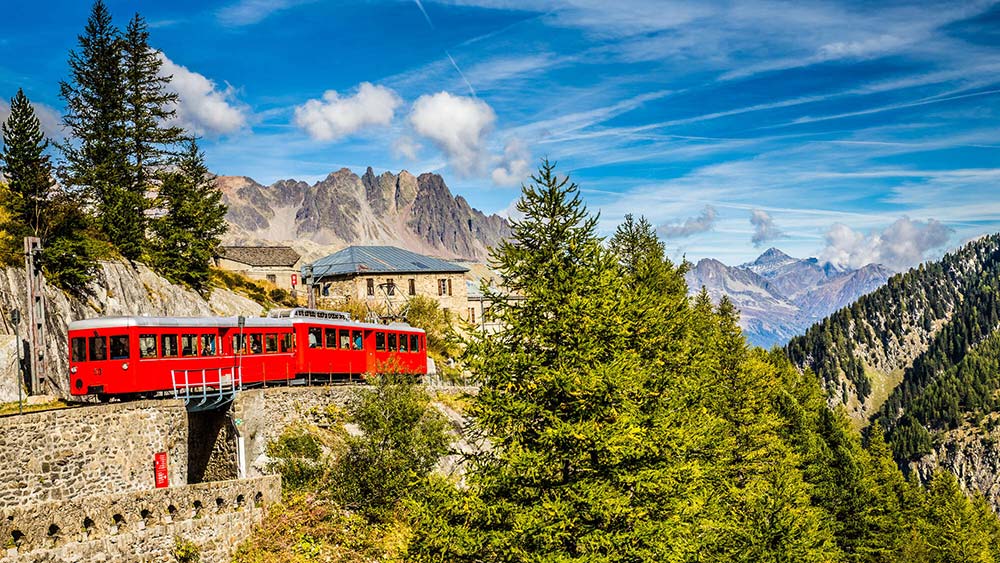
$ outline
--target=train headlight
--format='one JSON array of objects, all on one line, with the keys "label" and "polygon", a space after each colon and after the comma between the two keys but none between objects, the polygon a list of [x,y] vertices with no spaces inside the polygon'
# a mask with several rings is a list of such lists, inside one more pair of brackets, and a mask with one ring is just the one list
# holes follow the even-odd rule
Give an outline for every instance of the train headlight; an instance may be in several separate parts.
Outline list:
[{"label": "train headlight", "polygon": [[129,365],[127,362],[122,364],[122,368],[123,370],[127,370],[129,369]]},{"label": "train headlight", "polygon": [[70,368],[70,373],[74,374],[77,373],[78,370],[76,366],[74,366]]}]

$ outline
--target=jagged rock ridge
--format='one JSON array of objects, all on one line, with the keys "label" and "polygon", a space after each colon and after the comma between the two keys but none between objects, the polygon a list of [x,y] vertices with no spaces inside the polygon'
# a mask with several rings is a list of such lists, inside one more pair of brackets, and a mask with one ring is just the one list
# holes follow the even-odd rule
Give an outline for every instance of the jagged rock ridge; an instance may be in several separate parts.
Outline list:
[{"label": "jagged rock ridge", "polygon": [[724,295],[729,297],[741,312],[741,324],[750,343],[764,347],[783,344],[796,335],[803,333],[812,324],[879,287],[891,276],[892,272],[883,266],[872,264],[856,270],[839,268],[829,263],[821,264],[815,258],[805,259],[794,258],[775,248],[770,248],[753,262],[731,267],[712,259],[703,259],[690,269],[686,277],[691,292],[695,293],[704,286],[716,303]]},{"label": "jagged rock ridge", "polygon": [[427,173],[416,176],[404,170],[396,174],[387,171],[378,175],[370,166],[361,177],[345,167],[313,185],[301,181],[282,180],[266,187],[249,178],[237,176],[219,176],[217,180],[229,209],[227,216],[230,227],[227,242],[242,243],[280,242],[291,244],[308,256],[353,244],[388,244],[427,254],[457,259],[484,260],[488,254],[488,248],[496,245],[510,233],[506,220],[496,215],[488,216],[470,206],[462,196],[454,197],[440,175]]}]

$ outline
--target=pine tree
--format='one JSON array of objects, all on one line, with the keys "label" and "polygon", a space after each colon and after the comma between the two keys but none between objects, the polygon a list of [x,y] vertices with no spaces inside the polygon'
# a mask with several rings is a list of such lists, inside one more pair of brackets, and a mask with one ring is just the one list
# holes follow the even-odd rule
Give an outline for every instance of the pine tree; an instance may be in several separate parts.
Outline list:
[{"label": "pine tree", "polygon": [[222,196],[204,162],[204,156],[194,139],[187,142],[186,150],[177,158],[176,169],[162,174],[162,179],[156,204],[163,214],[152,222],[153,240],[151,244],[150,263],[171,281],[185,284],[203,293],[208,291],[210,263],[220,244],[220,237],[225,233],[227,226],[225,221],[226,207],[221,201]]},{"label": "pine tree", "polygon": [[141,217],[136,214],[137,201],[130,194],[131,179],[126,138],[125,79],[121,59],[121,38],[119,30],[113,25],[111,15],[102,0],[97,0],[94,4],[83,34],[78,37],[79,51],[71,51],[69,61],[71,79],[60,83],[61,96],[67,105],[63,121],[71,137],[61,146],[67,162],[63,174],[64,183],[80,192],[81,198],[92,204],[102,231],[124,256],[131,259],[138,258],[144,236]]},{"label": "pine tree", "polygon": [[[8,222],[3,228],[16,240],[16,246],[20,247],[20,239],[26,236],[46,237],[46,212],[54,185],[50,160],[46,152],[48,142],[41,130],[40,123],[27,97],[20,88],[11,102],[11,112],[9,117],[2,125],[3,151],[0,155],[0,169],[8,180],[8,196],[3,203],[9,215]],[[19,249],[15,248],[3,253],[20,255]]]}]

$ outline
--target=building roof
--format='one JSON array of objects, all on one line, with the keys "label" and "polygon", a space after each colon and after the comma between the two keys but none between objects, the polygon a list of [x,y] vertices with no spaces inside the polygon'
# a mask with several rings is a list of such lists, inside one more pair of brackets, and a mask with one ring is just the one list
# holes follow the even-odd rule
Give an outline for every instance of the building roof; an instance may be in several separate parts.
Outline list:
[{"label": "building roof", "polygon": [[262,267],[268,266],[275,267],[293,267],[300,259],[299,253],[287,246],[221,246],[219,257],[251,266]]},{"label": "building roof", "polygon": [[[317,280],[326,277],[372,274],[445,273],[464,273],[469,269],[435,258],[426,256],[392,246],[351,246],[340,251],[315,261],[312,265],[314,275]],[[305,278],[306,268],[302,270]]]}]

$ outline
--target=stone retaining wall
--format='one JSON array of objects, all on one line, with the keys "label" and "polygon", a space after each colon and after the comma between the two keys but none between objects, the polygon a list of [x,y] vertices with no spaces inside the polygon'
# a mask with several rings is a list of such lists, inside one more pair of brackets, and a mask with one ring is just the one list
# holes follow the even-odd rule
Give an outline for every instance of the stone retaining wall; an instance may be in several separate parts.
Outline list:
[{"label": "stone retaining wall", "polygon": [[116,561],[121,562],[174,561],[172,551],[178,538],[197,546],[201,563],[221,563],[229,561],[238,544],[249,536],[254,525],[260,522],[267,506],[280,500],[281,488],[279,475],[251,479],[209,483],[112,495],[100,495],[67,501],[39,503],[27,506],[0,509],[0,563]]},{"label": "stone retaining wall", "polygon": [[154,469],[154,453],[168,452],[169,483],[173,486],[187,484],[187,416],[181,401],[160,399],[47,411],[0,418],[0,508],[44,501],[55,501],[98,494],[112,494],[151,489],[155,486]]}]

